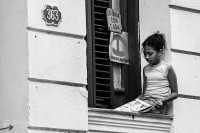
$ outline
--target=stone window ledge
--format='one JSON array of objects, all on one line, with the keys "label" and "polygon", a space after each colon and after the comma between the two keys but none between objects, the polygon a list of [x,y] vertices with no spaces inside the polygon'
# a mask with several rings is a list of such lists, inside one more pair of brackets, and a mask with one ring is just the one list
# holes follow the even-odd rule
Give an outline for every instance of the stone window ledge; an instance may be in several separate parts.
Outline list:
[{"label": "stone window ledge", "polygon": [[134,133],[132,132],[141,133],[169,133],[171,130],[173,116],[167,115],[159,115],[151,114],[131,113],[115,111],[109,109],[105,109],[89,108],[88,113],[88,126],[89,132],[87,133],[115,132],[127,132]]}]

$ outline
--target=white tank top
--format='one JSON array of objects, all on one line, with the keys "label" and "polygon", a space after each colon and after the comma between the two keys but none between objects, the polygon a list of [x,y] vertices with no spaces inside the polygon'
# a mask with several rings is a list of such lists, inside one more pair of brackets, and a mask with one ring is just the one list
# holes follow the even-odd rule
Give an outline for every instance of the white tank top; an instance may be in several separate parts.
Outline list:
[{"label": "white tank top", "polygon": [[143,95],[153,97],[157,98],[162,99],[170,95],[171,94],[171,90],[169,86],[169,82],[167,78],[168,72],[170,65],[166,63],[163,61],[162,61],[157,65],[152,65],[148,64],[148,65],[144,67],[144,74],[146,77],[147,82],[145,94]]}]

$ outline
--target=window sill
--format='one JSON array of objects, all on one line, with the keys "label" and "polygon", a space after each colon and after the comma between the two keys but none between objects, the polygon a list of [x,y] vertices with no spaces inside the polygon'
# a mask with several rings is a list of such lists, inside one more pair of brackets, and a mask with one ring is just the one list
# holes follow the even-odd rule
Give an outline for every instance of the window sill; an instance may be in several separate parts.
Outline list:
[{"label": "window sill", "polygon": [[90,107],[88,111],[89,117],[88,115],[89,122],[88,120],[89,128],[89,132],[128,132],[147,133],[145,132],[158,133],[156,132],[163,133],[170,132],[173,116],[165,115],[148,114],[132,113],[123,112],[115,111],[107,109],[91,108]]}]

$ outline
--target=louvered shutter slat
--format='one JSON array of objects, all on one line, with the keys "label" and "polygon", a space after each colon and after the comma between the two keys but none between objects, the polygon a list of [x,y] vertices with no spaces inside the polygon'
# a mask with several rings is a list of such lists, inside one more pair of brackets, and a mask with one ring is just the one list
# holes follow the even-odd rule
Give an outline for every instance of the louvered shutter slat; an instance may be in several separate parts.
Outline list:
[{"label": "louvered shutter slat", "polygon": [[99,47],[104,48],[109,48],[109,46],[100,44],[94,44],[98,47],[99,45]]},{"label": "louvered shutter slat", "polygon": [[104,2],[108,4],[109,4],[109,0],[96,0],[96,2]]},{"label": "louvered shutter slat", "polygon": [[109,65],[101,64],[96,63],[96,65],[98,65],[102,67],[109,67],[110,69],[110,66]]},{"label": "louvered shutter slat", "polygon": [[110,33],[108,30],[106,16],[106,10],[109,6],[110,2],[109,0],[94,0],[94,8],[93,17],[94,15],[93,22],[94,29],[93,31],[94,43],[93,41],[94,57],[94,62],[95,82],[95,99],[96,107],[101,108],[110,108],[111,106],[111,67],[109,57],[109,41]]},{"label": "louvered shutter slat", "polygon": [[109,41],[109,39],[105,39],[96,37],[95,39],[98,40],[103,41],[107,41],[105,42],[103,43],[108,43]]}]

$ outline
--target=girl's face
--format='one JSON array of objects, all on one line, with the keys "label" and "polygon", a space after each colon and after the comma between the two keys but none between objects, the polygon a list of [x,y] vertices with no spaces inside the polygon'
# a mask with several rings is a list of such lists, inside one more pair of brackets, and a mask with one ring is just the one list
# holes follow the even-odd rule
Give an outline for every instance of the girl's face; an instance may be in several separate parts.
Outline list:
[{"label": "girl's face", "polygon": [[163,50],[157,51],[152,47],[148,45],[147,44],[144,48],[144,56],[147,62],[152,65],[156,65],[160,63],[161,59],[162,51]]}]

